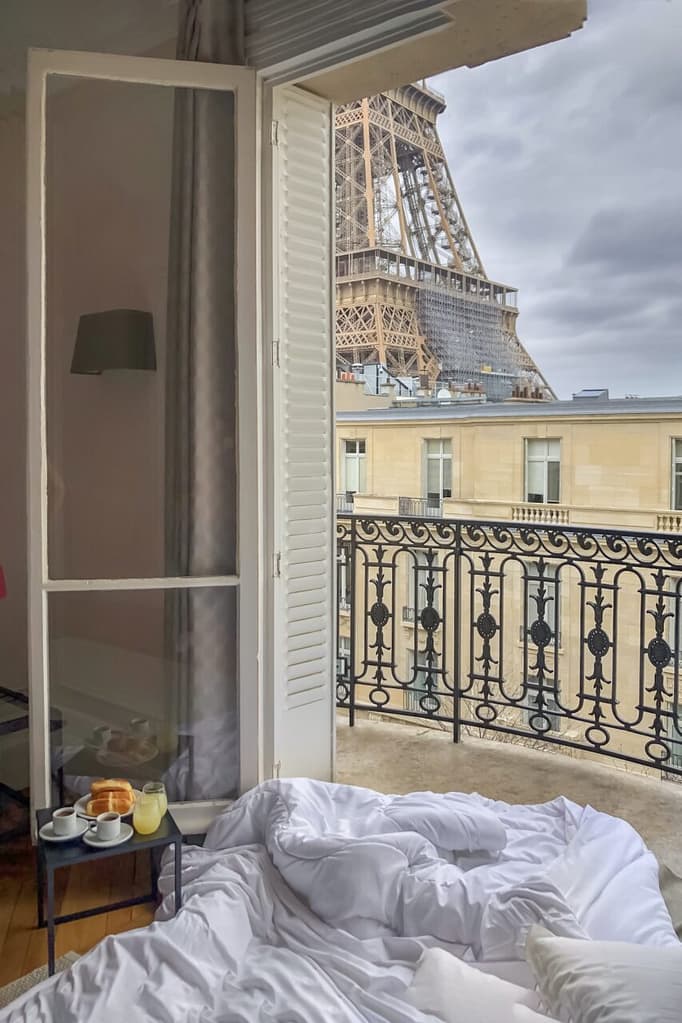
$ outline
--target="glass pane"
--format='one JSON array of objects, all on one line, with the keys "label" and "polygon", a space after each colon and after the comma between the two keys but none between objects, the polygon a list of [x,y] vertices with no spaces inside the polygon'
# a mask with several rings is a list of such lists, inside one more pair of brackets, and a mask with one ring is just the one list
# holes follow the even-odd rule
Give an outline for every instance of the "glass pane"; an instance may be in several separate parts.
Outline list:
[{"label": "glass pane", "polygon": [[674,508],[678,510],[682,509],[682,472],[677,472],[675,476],[674,487]]},{"label": "glass pane", "polygon": [[548,503],[558,503],[560,496],[560,463],[557,461],[550,461],[547,466],[547,486],[548,490],[547,499]]},{"label": "glass pane", "polygon": [[451,496],[452,488],[452,461],[451,457],[445,457],[443,463],[443,496],[447,497]]},{"label": "glass pane", "polygon": [[345,461],[345,490],[352,492],[357,492],[360,490],[359,469],[359,464],[357,456],[352,454],[347,454]]},{"label": "glass pane", "polygon": [[549,457],[558,460],[560,459],[560,443],[561,443],[559,439],[555,439],[547,441],[547,453]]},{"label": "glass pane", "polygon": [[46,151],[46,349],[49,571],[52,578],[123,578],[227,574],[236,572],[236,364],[234,314],[234,96],[228,93],[50,76],[47,85]]},{"label": "glass pane", "polygon": [[527,501],[532,502],[544,502],[544,479],[545,463],[536,461],[529,461],[527,465]]},{"label": "glass pane", "polygon": [[138,789],[146,780],[164,780],[171,800],[218,798],[234,795],[239,789],[239,752],[237,674],[237,592],[235,588],[198,588],[189,590],[50,593],[48,598],[51,704],[62,725],[50,734],[53,774],[61,770],[67,797],[88,793],[91,779],[104,776],[125,777]]},{"label": "glass pane", "polygon": [[427,457],[427,485],[426,487],[427,495],[434,495],[441,496],[441,462],[439,457]]},{"label": "glass pane", "polygon": [[546,454],[546,443],[544,440],[532,439],[527,439],[526,444],[528,458],[544,458]]}]

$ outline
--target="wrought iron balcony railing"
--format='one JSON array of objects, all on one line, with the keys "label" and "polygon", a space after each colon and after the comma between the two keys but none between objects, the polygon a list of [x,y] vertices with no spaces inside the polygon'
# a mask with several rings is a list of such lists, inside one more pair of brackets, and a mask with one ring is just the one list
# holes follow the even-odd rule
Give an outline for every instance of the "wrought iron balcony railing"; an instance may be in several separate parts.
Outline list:
[{"label": "wrought iron balcony railing", "polygon": [[521,523],[360,515],[340,516],[337,521],[338,559],[345,577],[344,598],[350,613],[338,614],[340,656],[337,662],[337,705],[348,709],[352,725],[358,708],[436,721],[449,728],[456,742],[466,733],[502,733],[606,756],[682,778],[682,535]]}]

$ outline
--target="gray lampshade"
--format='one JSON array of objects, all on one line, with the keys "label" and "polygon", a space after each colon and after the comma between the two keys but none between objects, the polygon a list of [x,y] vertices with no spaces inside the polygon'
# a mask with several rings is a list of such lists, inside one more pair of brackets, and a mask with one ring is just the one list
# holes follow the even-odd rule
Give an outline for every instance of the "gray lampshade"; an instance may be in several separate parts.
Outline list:
[{"label": "gray lampshade", "polygon": [[100,374],[107,370],[131,369],[136,370],[156,370],[156,363],[153,318],[151,313],[137,310],[116,309],[89,314],[85,314],[80,317],[71,368],[71,374]]}]

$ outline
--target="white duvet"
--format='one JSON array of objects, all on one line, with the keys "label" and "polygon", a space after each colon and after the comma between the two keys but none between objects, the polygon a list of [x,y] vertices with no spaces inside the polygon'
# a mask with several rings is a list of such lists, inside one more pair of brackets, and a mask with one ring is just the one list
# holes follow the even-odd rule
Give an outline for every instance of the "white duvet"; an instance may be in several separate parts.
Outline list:
[{"label": "white duvet", "polygon": [[[514,806],[462,794],[386,796],[368,790],[299,779],[266,782],[241,798],[212,824],[203,848],[189,847],[183,851],[184,907],[172,918],[172,896],[166,898],[152,927],[107,938],[69,970],[33,990],[0,1015],[0,1019],[73,1023],[77,1020],[186,1021],[193,1023],[313,1023],[317,1021],[422,1021],[427,1019],[401,1000],[424,947],[438,945],[472,960],[521,960],[527,929],[538,920],[559,934],[662,945],[678,943],[658,887],[656,860],[630,825],[561,798],[539,806]],[[164,874],[160,889],[170,892],[173,880]]]}]

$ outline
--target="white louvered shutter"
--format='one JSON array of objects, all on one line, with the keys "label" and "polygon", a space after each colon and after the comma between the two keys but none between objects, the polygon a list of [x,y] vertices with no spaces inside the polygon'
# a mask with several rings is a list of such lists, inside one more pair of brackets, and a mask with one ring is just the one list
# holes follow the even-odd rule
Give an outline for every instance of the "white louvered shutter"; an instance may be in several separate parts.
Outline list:
[{"label": "white louvered shutter", "polygon": [[332,187],[331,105],[293,86],[275,92],[274,116],[277,127],[275,167],[275,225],[278,229],[275,257],[277,280],[275,330],[279,337],[279,369],[276,374],[274,410],[276,477],[279,511],[275,518],[275,541],[280,557],[274,595],[275,613],[273,763],[281,777],[301,775],[330,780],[333,772],[334,617],[333,610],[334,553],[333,472],[333,270],[331,240]]}]

